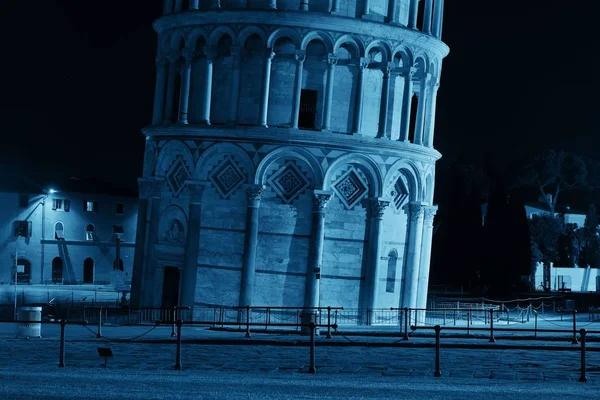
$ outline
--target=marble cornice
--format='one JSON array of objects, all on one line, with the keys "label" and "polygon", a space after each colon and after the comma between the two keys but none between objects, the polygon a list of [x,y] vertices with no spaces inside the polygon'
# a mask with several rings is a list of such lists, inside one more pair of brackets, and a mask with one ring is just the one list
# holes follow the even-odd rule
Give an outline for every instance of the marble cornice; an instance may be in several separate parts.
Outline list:
[{"label": "marble cornice", "polygon": [[433,36],[425,34],[420,31],[411,29],[401,25],[392,25],[388,23],[367,20],[351,17],[314,12],[308,12],[293,10],[278,11],[260,10],[204,10],[198,11],[170,14],[157,19],[153,24],[155,31],[160,34],[170,29],[199,27],[209,25],[232,24],[240,25],[249,24],[315,30],[334,32],[342,34],[353,34],[364,39],[369,43],[375,40],[383,40],[391,42],[402,42],[402,44],[428,50],[443,58],[449,54],[449,48],[445,43]]},{"label": "marble cornice", "polygon": [[411,143],[407,143],[386,139],[379,139],[370,137],[302,130],[294,130],[287,128],[268,128],[248,126],[235,128],[231,128],[216,126],[196,126],[191,125],[181,126],[175,125],[170,127],[158,126],[148,126],[141,131],[148,137],[155,139],[178,139],[183,141],[198,139],[213,141],[242,142],[248,142],[278,145],[291,145],[320,147],[320,145],[339,150],[358,152],[391,156],[409,156],[422,161],[433,163],[441,158],[441,154],[435,149]]}]

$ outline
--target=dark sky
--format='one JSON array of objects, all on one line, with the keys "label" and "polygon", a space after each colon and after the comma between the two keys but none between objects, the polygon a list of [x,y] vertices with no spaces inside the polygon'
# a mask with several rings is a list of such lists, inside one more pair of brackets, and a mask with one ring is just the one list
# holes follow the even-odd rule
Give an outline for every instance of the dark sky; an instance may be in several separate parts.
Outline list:
[{"label": "dark sky", "polygon": [[[0,172],[19,171],[29,174],[94,177],[135,188],[142,164],[143,140],[140,129],[150,123],[155,79],[154,64],[156,36],[150,24],[162,12],[159,0],[68,1],[0,1],[1,29],[3,41],[3,74],[0,105],[3,131],[0,148]],[[444,64],[439,94],[435,144],[447,163],[462,154],[481,155],[488,150],[494,150],[500,159],[508,159],[515,151],[547,147],[557,147],[599,159],[597,97],[600,88],[598,34],[592,1],[565,1],[539,0],[517,1],[447,0],[443,36],[451,51]]]}]

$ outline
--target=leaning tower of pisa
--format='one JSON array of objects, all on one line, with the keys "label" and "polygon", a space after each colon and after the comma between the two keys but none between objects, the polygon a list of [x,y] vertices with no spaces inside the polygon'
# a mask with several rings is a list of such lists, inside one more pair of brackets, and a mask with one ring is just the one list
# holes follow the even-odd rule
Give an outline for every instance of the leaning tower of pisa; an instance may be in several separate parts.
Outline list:
[{"label": "leaning tower of pisa", "polygon": [[450,49],[441,41],[443,0],[165,0],[163,14],[153,24],[158,35],[155,94],[152,123],[142,131],[146,138],[143,177],[139,179],[140,203],[131,305],[152,306],[292,306],[297,307],[336,306],[363,311],[397,307],[426,307],[432,234],[435,163],[441,156],[433,147],[436,98],[443,60]]}]

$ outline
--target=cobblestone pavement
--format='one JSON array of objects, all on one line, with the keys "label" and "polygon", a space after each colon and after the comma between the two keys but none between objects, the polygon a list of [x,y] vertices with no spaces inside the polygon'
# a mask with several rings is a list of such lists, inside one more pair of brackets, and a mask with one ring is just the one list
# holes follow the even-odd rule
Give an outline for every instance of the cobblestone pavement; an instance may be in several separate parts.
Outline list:
[{"label": "cobblestone pavement", "polygon": [[[441,371],[444,378],[523,382],[577,382],[580,376],[580,346],[572,344],[566,339],[559,342],[507,340],[490,343],[485,339],[444,338],[441,353]],[[243,333],[214,331],[199,327],[185,327],[182,337],[194,340],[182,344],[182,365],[184,370],[249,373],[275,373],[285,375],[308,374],[309,348],[306,344],[307,338],[297,335],[253,334],[251,339],[244,339]],[[433,377],[435,363],[435,352],[432,338],[412,338],[408,342],[396,337],[343,337],[339,335],[328,341],[324,336],[317,337],[316,356],[317,375],[340,374],[360,377],[369,376],[409,379],[413,377]],[[69,325],[66,330],[65,369],[100,369],[103,361],[97,354],[97,347],[111,347],[114,357],[108,360],[109,370],[146,371],[171,371],[175,363],[175,339],[170,337],[170,327],[103,327],[104,338],[95,338],[95,328]],[[42,326],[43,339],[14,339],[15,325],[0,323],[0,351],[9,362],[0,366],[0,371],[6,372],[13,368],[57,368],[59,353],[59,328],[55,325]],[[600,348],[597,343],[590,343],[586,365],[590,385],[600,381]],[[123,341],[136,337],[136,341]]]}]

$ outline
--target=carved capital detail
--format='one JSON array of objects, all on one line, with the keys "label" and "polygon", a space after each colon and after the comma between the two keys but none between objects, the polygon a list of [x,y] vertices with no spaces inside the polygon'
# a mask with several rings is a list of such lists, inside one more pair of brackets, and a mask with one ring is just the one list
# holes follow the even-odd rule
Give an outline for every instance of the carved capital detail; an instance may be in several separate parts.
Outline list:
[{"label": "carved capital detail", "polygon": [[265,185],[251,184],[246,184],[248,185],[244,185],[244,187],[248,202],[259,202],[265,189]]},{"label": "carved capital detail", "polygon": [[333,191],[313,190],[313,211],[318,212],[323,212],[333,195]]},{"label": "carved capital detail", "polygon": [[426,206],[424,211],[424,223],[430,227],[433,223],[434,218],[437,212],[438,208],[437,206]]},{"label": "carved capital detail", "polygon": [[305,51],[296,51],[295,55],[294,56],[297,62],[301,65],[302,65],[306,58],[306,56]]},{"label": "carved capital detail", "polygon": [[362,57],[361,57],[359,61],[359,66],[361,70],[367,69],[370,63],[370,60],[366,58]]},{"label": "carved capital detail", "polygon": [[327,63],[328,63],[330,67],[332,67],[336,65],[338,61],[338,59],[335,55],[331,54],[328,54],[327,57]]},{"label": "carved capital detail", "polygon": [[425,208],[427,208],[421,203],[410,203],[408,206],[409,213],[409,217],[411,222],[417,222],[420,220],[422,221],[424,217]]},{"label": "carved capital detail", "polygon": [[385,199],[381,198],[371,198],[363,200],[362,204],[367,210],[369,218],[374,218],[381,219],[390,203],[390,200]]}]

